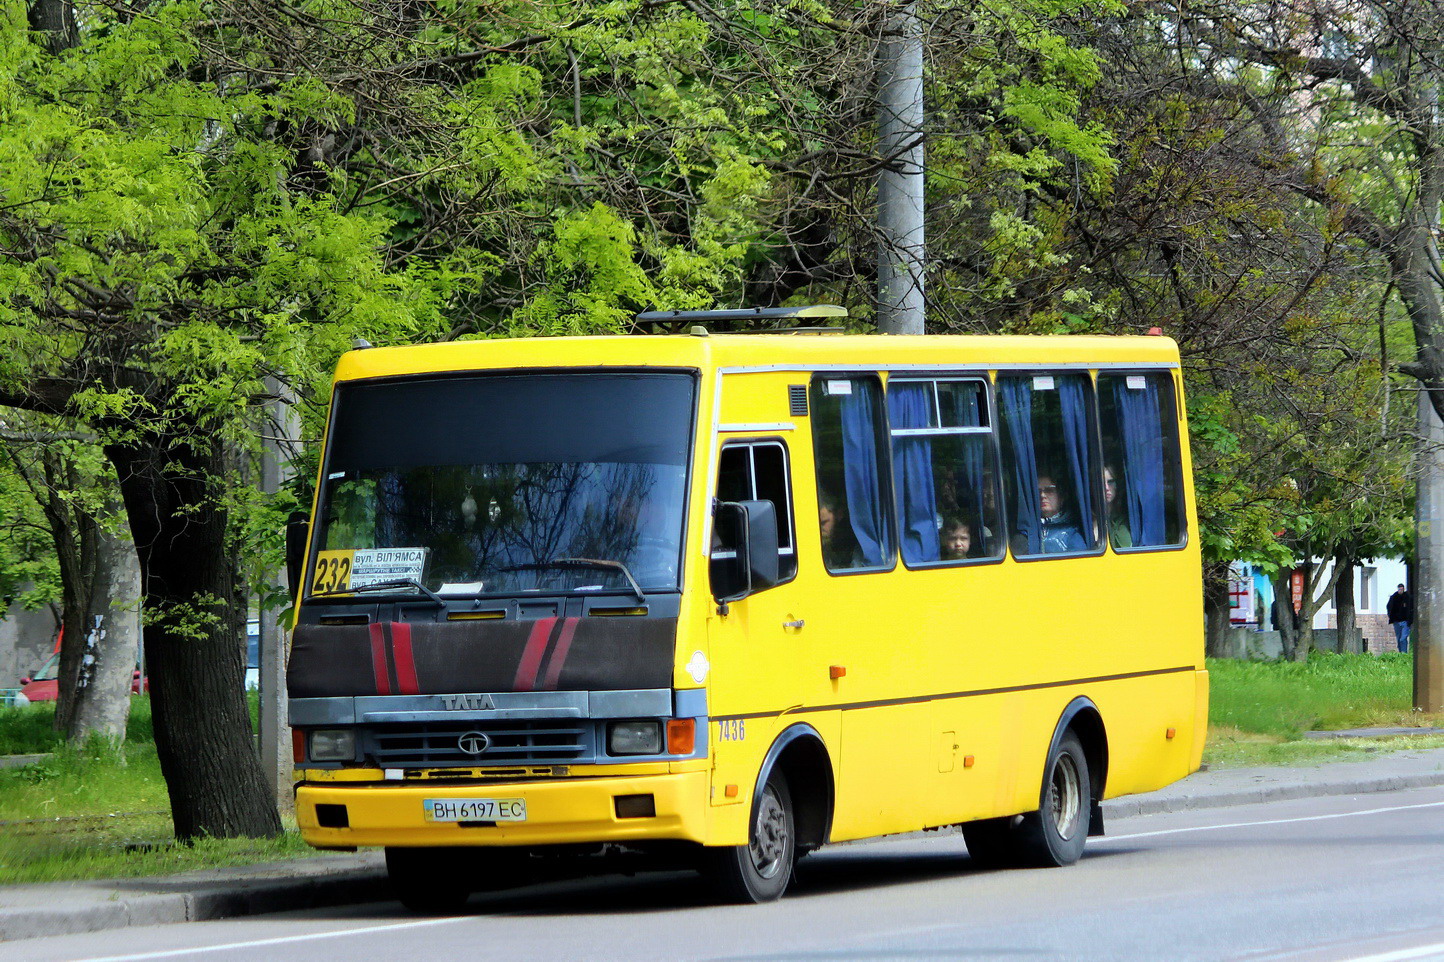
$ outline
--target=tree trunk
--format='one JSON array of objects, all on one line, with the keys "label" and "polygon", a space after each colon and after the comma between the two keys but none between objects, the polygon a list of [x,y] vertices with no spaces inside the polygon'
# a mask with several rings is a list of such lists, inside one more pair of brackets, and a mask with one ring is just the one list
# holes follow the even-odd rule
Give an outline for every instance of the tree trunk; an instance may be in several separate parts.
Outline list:
[{"label": "tree trunk", "polygon": [[134,548],[127,536],[128,530],[113,533],[97,525],[97,540],[88,611],[84,611],[85,647],[76,680],[73,707],[68,720],[67,737],[79,741],[97,733],[117,743],[124,741],[130,706],[131,686],[139,649],[140,579]]},{"label": "tree trunk", "polygon": [[[1341,571],[1339,565],[1327,566],[1312,562],[1306,562],[1301,607],[1298,617],[1298,639],[1293,660],[1305,661],[1315,646],[1313,621],[1337,585]],[[1326,570],[1330,573],[1326,579],[1323,574]]]},{"label": "tree trunk", "polygon": [[1230,653],[1228,646],[1228,630],[1230,626],[1229,564],[1224,561],[1204,564],[1204,593],[1206,641],[1206,656],[1211,657],[1227,657]]},{"label": "tree trunk", "polygon": [[1341,553],[1335,556],[1335,568],[1338,573],[1334,593],[1334,601],[1336,612],[1336,627],[1340,641],[1340,652],[1358,654],[1363,650],[1357,630],[1355,585],[1355,561],[1348,553]]},{"label": "tree trunk", "polygon": [[1299,643],[1298,632],[1298,621],[1292,605],[1292,587],[1291,583],[1292,569],[1281,569],[1271,577],[1274,590],[1273,614],[1276,628],[1280,633],[1283,656],[1290,660],[1301,660],[1297,653]]},{"label": "tree trunk", "polygon": [[146,650],[157,751],[170,797],[175,832],[180,839],[277,835],[282,828],[275,803],[266,786],[253,744],[249,712],[243,690],[244,662],[239,644],[246,610],[235,592],[238,582],[223,502],[226,466],[216,443],[197,432],[189,438],[147,436],[134,443],[108,446],[107,455],[116,466],[140,560],[147,613]]},{"label": "tree trunk", "polygon": [[56,54],[75,45],[78,41],[78,32],[73,3],[68,0],[31,0],[27,11],[29,27],[33,30],[46,34],[46,45],[52,54]]}]

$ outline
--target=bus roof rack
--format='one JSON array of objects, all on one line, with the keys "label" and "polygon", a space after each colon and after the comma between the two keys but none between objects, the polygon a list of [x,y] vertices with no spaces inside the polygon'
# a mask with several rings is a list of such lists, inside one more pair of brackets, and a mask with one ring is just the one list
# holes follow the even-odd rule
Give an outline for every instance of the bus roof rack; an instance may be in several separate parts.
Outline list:
[{"label": "bus roof rack", "polygon": [[685,323],[690,322],[726,322],[733,321],[847,317],[847,309],[834,305],[808,305],[800,307],[755,308],[682,311],[652,311],[640,313],[635,316],[636,321],[641,323],[660,322]]}]

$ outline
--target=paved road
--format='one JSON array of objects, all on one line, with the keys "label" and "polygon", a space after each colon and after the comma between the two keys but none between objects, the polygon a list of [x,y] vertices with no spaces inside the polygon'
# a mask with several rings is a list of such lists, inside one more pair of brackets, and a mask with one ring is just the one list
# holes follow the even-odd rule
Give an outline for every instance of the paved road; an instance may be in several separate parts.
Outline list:
[{"label": "paved road", "polygon": [[833,847],[808,859],[796,890],[780,903],[757,907],[711,907],[695,877],[679,874],[589,879],[474,897],[467,916],[419,920],[388,903],[181,925],[145,927],[0,944],[0,959],[39,962],[66,960],[317,960],[326,962],[573,959],[622,960],[897,960],[972,959],[1365,960],[1375,962],[1444,958],[1444,787],[1402,792],[1310,799],[1114,820],[1107,839],[1093,839],[1081,864],[1065,870],[974,871],[956,834]]}]

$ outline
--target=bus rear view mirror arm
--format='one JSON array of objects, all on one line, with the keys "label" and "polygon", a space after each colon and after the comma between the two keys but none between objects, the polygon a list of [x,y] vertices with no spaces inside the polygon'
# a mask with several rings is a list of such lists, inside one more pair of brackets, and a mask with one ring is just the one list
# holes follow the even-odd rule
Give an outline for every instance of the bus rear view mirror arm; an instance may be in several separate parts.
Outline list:
[{"label": "bus rear view mirror arm", "polygon": [[779,580],[779,545],[776,511],[772,501],[723,502],[716,506],[714,524],[723,548],[732,549],[714,560],[712,582],[714,597],[720,605],[738,600],[776,585]]}]

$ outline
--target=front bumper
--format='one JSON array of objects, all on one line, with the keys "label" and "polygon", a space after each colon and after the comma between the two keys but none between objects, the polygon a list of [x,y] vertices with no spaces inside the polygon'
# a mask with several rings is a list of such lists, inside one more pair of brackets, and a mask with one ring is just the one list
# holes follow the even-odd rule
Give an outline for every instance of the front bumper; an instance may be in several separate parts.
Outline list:
[{"label": "front bumper", "polygon": [[[707,801],[707,771],[640,776],[582,777],[546,781],[492,782],[462,786],[378,783],[300,784],[296,793],[296,818],[304,840],[317,847],[387,846],[513,846],[636,841],[658,839],[704,842]],[[469,798],[520,798],[526,801],[527,821],[471,826],[425,820],[424,799],[465,799]],[[620,818],[616,815],[615,796],[652,794],[655,816]],[[321,827],[316,805],[345,806],[345,827]],[[336,809],[328,812],[328,822],[336,822]]]}]

